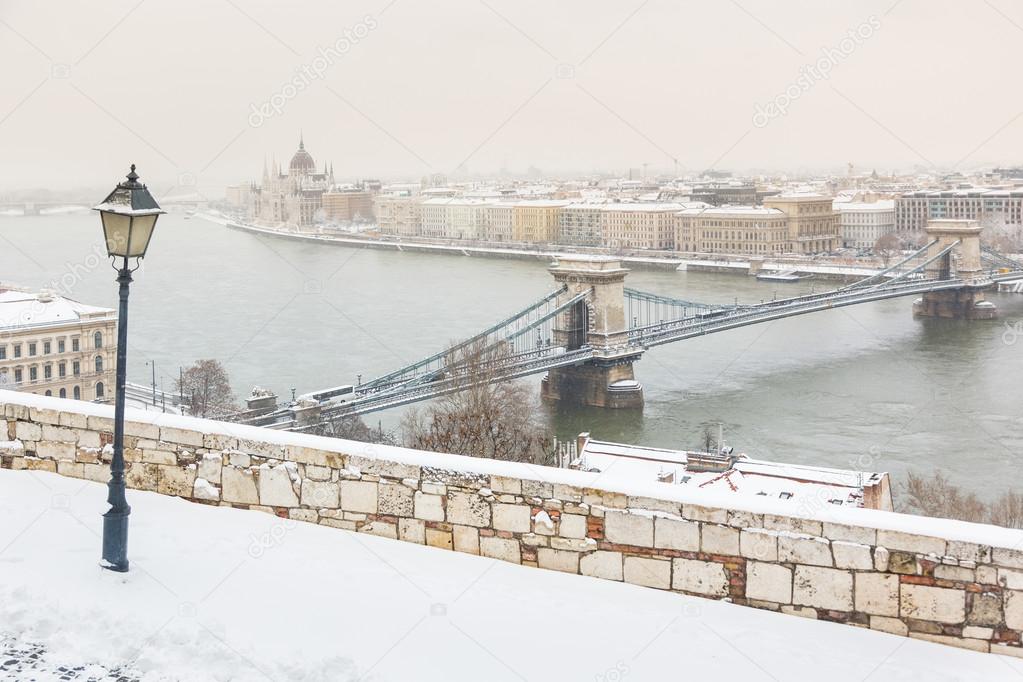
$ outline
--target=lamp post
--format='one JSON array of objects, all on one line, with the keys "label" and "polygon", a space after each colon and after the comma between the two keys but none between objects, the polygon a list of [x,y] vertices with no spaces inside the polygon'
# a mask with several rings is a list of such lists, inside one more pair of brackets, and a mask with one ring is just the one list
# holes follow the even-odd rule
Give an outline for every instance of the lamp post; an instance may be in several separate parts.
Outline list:
[{"label": "lamp post", "polygon": [[[126,572],[129,566],[127,555],[127,536],[130,508],[126,501],[124,475],[124,422],[127,342],[127,319],[129,288],[133,273],[146,253],[158,216],[164,213],[143,183],[139,182],[133,163],[126,180],[118,184],[102,203],[93,209],[100,212],[108,254],[113,260],[113,266],[118,273],[116,280],[119,285],[119,307],[113,452],[107,502],[112,506],[103,516],[102,566],[113,571]],[[135,266],[131,267],[128,261],[135,258]]]}]

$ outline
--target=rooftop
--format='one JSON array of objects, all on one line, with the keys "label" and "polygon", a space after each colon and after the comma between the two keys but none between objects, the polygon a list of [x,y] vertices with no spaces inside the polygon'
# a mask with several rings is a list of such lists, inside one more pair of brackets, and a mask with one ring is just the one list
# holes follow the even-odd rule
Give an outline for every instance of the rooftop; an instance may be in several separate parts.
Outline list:
[{"label": "rooftop", "polygon": [[63,323],[75,323],[83,320],[115,316],[115,311],[111,309],[83,304],[48,291],[34,293],[12,290],[0,291],[0,329],[12,330]]}]

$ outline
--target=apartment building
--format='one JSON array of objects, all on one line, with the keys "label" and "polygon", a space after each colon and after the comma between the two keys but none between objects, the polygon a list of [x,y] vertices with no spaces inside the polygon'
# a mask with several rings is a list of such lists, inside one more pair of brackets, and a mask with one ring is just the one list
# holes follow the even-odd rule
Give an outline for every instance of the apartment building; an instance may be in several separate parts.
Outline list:
[{"label": "apartment building", "polygon": [[764,199],[763,206],[779,210],[786,214],[788,225],[787,247],[786,251],[799,254],[814,254],[831,252],[840,247],[839,216],[833,205],[833,198],[805,192],[772,196]]},{"label": "apartment building", "polygon": [[603,220],[605,204],[595,203],[590,204],[580,203],[567,206],[560,213],[559,220],[560,244],[576,246],[591,246],[595,247],[603,245]]},{"label": "apartment building", "polygon": [[368,191],[357,189],[335,188],[322,194],[322,205],[324,216],[328,221],[349,222],[368,222],[374,219],[373,195]]},{"label": "apartment building", "polygon": [[974,219],[982,224],[994,226],[1023,227],[1023,187],[1003,188],[992,188],[977,187],[964,189],[908,192],[895,199],[896,229],[901,232],[923,231],[930,219]]},{"label": "apartment building", "polygon": [[766,255],[779,254],[788,250],[789,216],[779,209],[747,206],[735,207],[689,208],[676,213],[676,250],[686,252],[714,253],[752,255]]},{"label": "apartment building", "polygon": [[677,203],[608,203],[602,208],[602,218],[603,244],[609,248],[671,250],[675,247],[675,215],[687,206]]},{"label": "apartment building", "polygon": [[855,248],[871,248],[881,236],[896,231],[895,200],[882,200],[870,203],[856,202],[835,203],[835,207],[839,214],[839,226],[843,246]]},{"label": "apartment building", "polygon": [[382,194],[374,197],[374,213],[379,230],[385,234],[407,237],[419,236],[422,232],[421,227],[421,214],[420,199],[414,196],[399,194]]},{"label": "apartment building", "polygon": [[115,389],[117,315],[115,310],[86,305],[47,291],[36,293],[10,289],[0,291],[0,387],[44,395],[85,400],[110,400]]},{"label": "apartment building", "polygon": [[572,202],[560,200],[526,200],[515,203],[513,211],[512,237],[514,241],[545,244],[557,242],[559,238],[560,220],[560,214],[563,208],[567,206]]}]

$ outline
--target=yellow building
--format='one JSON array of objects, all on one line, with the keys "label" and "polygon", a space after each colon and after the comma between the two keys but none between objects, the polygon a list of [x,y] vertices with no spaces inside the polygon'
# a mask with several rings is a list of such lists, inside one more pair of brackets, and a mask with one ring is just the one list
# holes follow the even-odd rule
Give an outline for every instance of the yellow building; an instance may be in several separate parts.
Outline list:
[{"label": "yellow building", "polygon": [[326,220],[340,222],[367,222],[374,220],[373,195],[369,192],[357,189],[334,188],[322,194],[322,206]]},{"label": "yellow building", "polygon": [[604,205],[601,210],[602,239],[603,245],[612,248],[670,250],[674,248],[675,240],[675,214],[685,206],[675,203],[609,203]]},{"label": "yellow building", "polygon": [[834,208],[832,198],[814,194],[800,194],[779,195],[765,198],[763,207],[777,209],[785,213],[788,219],[788,252],[800,254],[813,254],[831,252],[841,247],[840,215]]},{"label": "yellow building", "polygon": [[675,250],[687,252],[762,255],[780,254],[788,250],[789,216],[779,209],[755,207],[722,207],[718,208],[695,208],[687,209],[676,214]]},{"label": "yellow building", "polygon": [[513,207],[512,238],[515,241],[531,243],[556,243],[559,238],[560,213],[564,207],[569,205],[570,201],[550,200],[529,200],[516,203]]},{"label": "yellow building", "polygon": [[114,310],[82,304],[47,291],[36,294],[10,289],[0,291],[0,388],[84,400],[107,400],[113,397],[116,356],[116,331],[117,317]]}]

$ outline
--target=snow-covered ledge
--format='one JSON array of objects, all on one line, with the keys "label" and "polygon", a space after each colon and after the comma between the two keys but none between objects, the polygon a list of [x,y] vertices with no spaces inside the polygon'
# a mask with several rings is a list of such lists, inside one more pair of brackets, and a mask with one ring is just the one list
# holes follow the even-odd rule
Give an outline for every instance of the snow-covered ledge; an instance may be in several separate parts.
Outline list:
[{"label": "snow-covered ledge", "polygon": [[[590,473],[360,443],[129,409],[125,431],[128,486],[178,496],[202,503],[257,509],[288,519],[310,522],[514,562],[713,598],[815,618],[838,621],[968,648],[1023,656],[1023,532],[991,526],[834,506],[823,500],[795,505],[778,499],[740,498],[660,483],[628,484]],[[0,390],[0,406],[7,430],[0,423],[0,463],[4,468],[45,470],[98,481],[107,481],[113,414],[112,407]],[[266,549],[254,543],[252,553]]]}]

